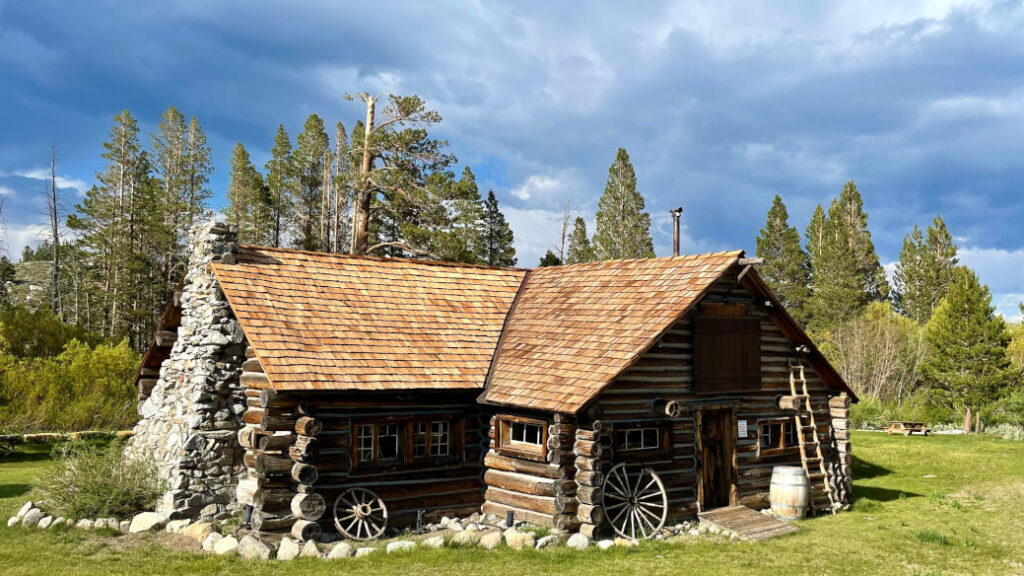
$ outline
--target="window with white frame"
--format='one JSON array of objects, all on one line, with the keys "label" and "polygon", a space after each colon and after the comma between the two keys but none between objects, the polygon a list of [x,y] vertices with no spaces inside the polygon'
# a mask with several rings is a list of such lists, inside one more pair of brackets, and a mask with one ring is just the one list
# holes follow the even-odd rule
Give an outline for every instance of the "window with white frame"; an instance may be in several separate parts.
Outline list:
[{"label": "window with white frame", "polygon": [[655,450],[661,448],[661,434],[658,428],[651,427],[649,428],[630,428],[617,431],[619,448],[624,451],[647,450]]}]

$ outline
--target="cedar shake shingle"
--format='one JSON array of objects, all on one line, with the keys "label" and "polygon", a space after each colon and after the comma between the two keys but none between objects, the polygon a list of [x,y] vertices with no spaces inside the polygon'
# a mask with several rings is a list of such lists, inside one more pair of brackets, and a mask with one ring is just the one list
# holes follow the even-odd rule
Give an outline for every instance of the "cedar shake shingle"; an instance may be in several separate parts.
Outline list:
[{"label": "cedar shake shingle", "polygon": [[355,257],[270,248],[244,246],[239,249],[236,264],[215,263],[211,266],[232,308],[274,388],[281,390],[311,390],[480,389],[483,383],[508,310],[524,276],[524,270],[382,258]]},{"label": "cedar shake shingle", "polygon": [[517,297],[497,349],[482,401],[486,403],[547,411],[576,413],[653,345],[662,334],[719,278],[736,263],[742,252],[723,252],[712,254],[653,259],[608,261],[530,270]]}]

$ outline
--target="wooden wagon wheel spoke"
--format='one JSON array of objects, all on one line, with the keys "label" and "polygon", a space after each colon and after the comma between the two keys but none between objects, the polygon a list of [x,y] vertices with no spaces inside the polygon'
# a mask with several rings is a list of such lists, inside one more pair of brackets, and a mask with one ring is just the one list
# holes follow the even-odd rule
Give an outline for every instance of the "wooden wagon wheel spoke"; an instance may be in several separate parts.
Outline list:
[{"label": "wooden wagon wheel spoke", "polygon": [[335,525],[343,535],[353,540],[363,541],[374,539],[382,535],[387,526],[387,508],[383,501],[373,492],[363,487],[350,488],[338,496],[335,501],[333,509]]},{"label": "wooden wagon wheel spoke", "polygon": [[667,492],[658,474],[648,467],[629,469],[624,462],[613,467],[605,477],[603,506],[608,513],[609,522],[619,536],[633,539],[640,538],[648,539],[656,535],[664,526],[668,511],[668,503]]}]

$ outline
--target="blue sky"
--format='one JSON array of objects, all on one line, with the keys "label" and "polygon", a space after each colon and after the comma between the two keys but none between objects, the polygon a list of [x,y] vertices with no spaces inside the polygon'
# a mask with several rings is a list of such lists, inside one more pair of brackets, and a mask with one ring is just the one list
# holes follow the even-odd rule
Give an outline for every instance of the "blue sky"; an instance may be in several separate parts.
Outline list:
[{"label": "blue sky", "polygon": [[200,120],[213,147],[216,169],[212,182],[218,208],[223,204],[231,146],[241,140],[262,166],[279,122],[295,137],[308,113],[351,125],[361,114],[358,105],[341,99],[345,91],[417,93],[445,117],[436,132],[499,198],[515,230],[521,265],[532,265],[557,239],[561,208],[568,201],[590,222],[617,146],[628,149],[654,221],[653,237],[660,256],[671,251],[670,207],[684,205],[684,252],[753,247],[774,193],[781,194],[801,231],[816,203],[827,203],[852,178],[865,198],[875,243],[884,264],[896,260],[904,234],[941,212],[957,238],[963,258],[991,288],[1001,311],[1014,318],[1024,294],[1024,6],[1021,1],[691,2],[687,3],[409,2],[67,2],[0,0],[0,185],[11,255],[37,240],[44,213],[42,175],[50,142],[57,144],[64,206],[70,209],[101,167],[101,146],[119,109],[130,108],[147,136],[169,104]]}]

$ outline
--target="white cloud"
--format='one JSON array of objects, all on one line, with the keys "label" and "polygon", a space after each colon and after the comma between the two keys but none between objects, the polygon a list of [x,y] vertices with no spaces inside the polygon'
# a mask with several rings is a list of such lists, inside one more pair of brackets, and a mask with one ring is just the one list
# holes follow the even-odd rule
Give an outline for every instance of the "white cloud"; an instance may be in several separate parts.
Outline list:
[{"label": "white cloud", "polygon": [[1019,293],[1024,285],[1024,247],[1013,250],[994,248],[982,248],[964,247],[959,250],[960,262],[976,271],[982,282],[988,285],[994,294],[1008,294]]},{"label": "white cloud", "polygon": [[7,239],[7,253],[12,260],[19,260],[23,249],[27,245],[37,245],[45,231],[45,227],[40,224],[26,224],[8,223],[6,227]]},{"label": "white cloud", "polygon": [[506,205],[502,210],[514,232],[515,247],[518,259],[518,265],[524,267],[535,267],[545,252],[549,249],[557,253],[559,248],[563,211],[549,209],[535,208],[518,208]]},{"label": "white cloud", "polygon": [[[48,168],[32,168],[34,169],[9,172],[0,172],[0,176],[10,175],[45,181],[49,181],[51,177]],[[59,189],[70,188],[74,189],[80,194],[84,194],[89,186],[86,182],[80,179],[66,176],[56,175],[56,182]]]},{"label": "white cloud", "polygon": [[1007,294],[998,294],[994,295],[994,299],[997,313],[1002,315],[1006,321],[1014,323],[1020,322],[1024,319],[1019,308],[1019,304],[1024,301],[1024,293],[1011,293]]},{"label": "white cloud", "polygon": [[14,193],[14,190],[8,187],[2,186],[0,186],[0,196],[5,196],[10,195]]}]

